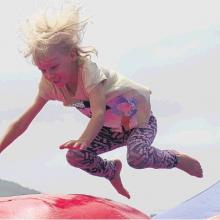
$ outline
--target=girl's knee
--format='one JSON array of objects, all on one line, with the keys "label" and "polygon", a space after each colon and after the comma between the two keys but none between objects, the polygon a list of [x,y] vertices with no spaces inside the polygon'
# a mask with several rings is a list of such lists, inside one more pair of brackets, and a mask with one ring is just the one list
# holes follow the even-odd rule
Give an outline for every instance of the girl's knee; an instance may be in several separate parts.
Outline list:
[{"label": "girl's knee", "polygon": [[139,169],[136,163],[133,162],[135,161],[127,161],[129,166],[136,169]]},{"label": "girl's knee", "polygon": [[82,162],[83,158],[83,153],[78,150],[76,150],[70,149],[72,150],[68,150],[66,156],[66,158],[69,164],[75,167],[79,167],[80,166],[80,162]]},{"label": "girl's knee", "polygon": [[128,165],[133,168],[138,169],[150,168],[154,168],[154,159],[148,156],[144,156],[140,154],[136,154],[138,155],[128,155],[127,160]]},{"label": "girl's knee", "polygon": [[129,158],[127,160],[128,165],[133,168],[137,169],[141,169],[145,168],[140,164],[143,164],[139,162],[141,162],[139,158],[131,158],[133,159]]},{"label": "girl's knee", "polygon": [[150,161],[144,160],[136,160],[130,161],[128,160],[129,167],[130,165],[132,168],[139,169],[150,168],[154,168],[151,163],[148,162]]}]

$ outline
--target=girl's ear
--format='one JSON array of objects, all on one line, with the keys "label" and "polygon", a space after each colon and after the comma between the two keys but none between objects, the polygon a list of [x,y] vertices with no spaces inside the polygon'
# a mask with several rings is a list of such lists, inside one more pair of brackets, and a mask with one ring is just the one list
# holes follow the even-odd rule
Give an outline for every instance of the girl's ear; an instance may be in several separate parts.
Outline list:
[{"label": "girl's ear", "polygon": [[75,61],[77,58],[77,52],[75,48],[73,50],[72,48],[70,55],[72,60]]}]

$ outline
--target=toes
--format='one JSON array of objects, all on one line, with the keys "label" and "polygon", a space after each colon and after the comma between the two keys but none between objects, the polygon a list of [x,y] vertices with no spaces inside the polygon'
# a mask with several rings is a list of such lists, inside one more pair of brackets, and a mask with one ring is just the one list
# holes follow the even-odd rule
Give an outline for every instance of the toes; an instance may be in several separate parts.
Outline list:
[{"label": "toes", "polygon": [[199,162],[197,161],[196,160],[196,164],[195,168],[197,176],[197,177],[201,177],[199,178],[203,177],[203,171],[201,166]]},{"label": "toes", "polygon": [[118,193],[127,198],[130,199],[130,197],[129,192],[125,189],[123,185],[120,177],[120,173],[122,168],[122,164],[120,160],[114,160],[115,166],[115,170],[116,170],[114,178],[110,181],[112,185]]},{"label": "toes", "polygon": [[203,177],[203,172],[200,164],[196,159],[192,158],[187,155],[183,154],[179,154],[178,157],[179,159],[177,167],[178,168],[184,171],[193,176],[199,177],[199,178]]}]

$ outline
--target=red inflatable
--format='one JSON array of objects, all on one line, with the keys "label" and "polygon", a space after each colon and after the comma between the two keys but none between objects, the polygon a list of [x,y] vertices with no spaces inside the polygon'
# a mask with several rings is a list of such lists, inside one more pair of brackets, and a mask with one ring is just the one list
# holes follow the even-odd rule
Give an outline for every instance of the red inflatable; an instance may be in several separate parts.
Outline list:
[{"label": "red inflatable", "polygon": [[136,209],[126,205],[106,199],[102,198],[95,197],[87,195],[81,195],[79,194],[55,196],[42,194],[36,194],[34,195],[24,195],[20,196],[4,197],[0,198],[0,218],[9,219],[149,219],[149,217]]}]

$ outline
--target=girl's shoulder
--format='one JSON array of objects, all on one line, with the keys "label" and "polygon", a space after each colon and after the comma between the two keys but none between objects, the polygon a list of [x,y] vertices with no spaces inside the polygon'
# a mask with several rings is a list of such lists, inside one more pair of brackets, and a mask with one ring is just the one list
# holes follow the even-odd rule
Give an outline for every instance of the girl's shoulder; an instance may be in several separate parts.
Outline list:
[{"label": "girl's shoulder", "polygon": [[80,68],[86,73],[91,73],[100,69],[99,65],[97,64],[99,63],[88,58],[82,58],[84,59],[80,60]]},{"label": "girl's shoulder", "polygon": [[101,82],[107,79],[106,75],[104,74],[102,70],[98,65],[97,63],[91,60],[87,59],[83,62],[83,64],[81,70],[81,78],[83,86],[87,94],[89,94],[93,88]]},{"label": "girl's shoulder", "polygon": [[39,95],[45,99],[48,100],[52,100],[56,99],[54,97],[54,89],[52,83],[50,82],[42,75],[39,83]]},{"label": "girl's shoulder", "polygon": [[48,100],[55,100],[64,102],[66,99],[67,93],[65,87],[64,89],[56,87],[53,83],[48,80],[42,75],[42,76],[39,83],[39,95],[45,99]]},{"label": "girl's shoulder", "polygon": [[51,82],[50,82],[42,75],[39,82],[39,90],[43,92],[47,92],[47,93],[52,91],[53,90],[53,86]]}]

